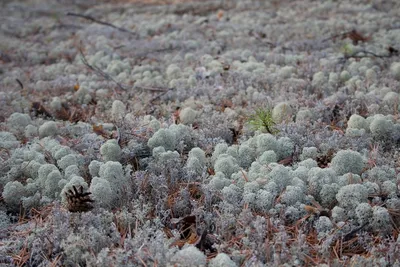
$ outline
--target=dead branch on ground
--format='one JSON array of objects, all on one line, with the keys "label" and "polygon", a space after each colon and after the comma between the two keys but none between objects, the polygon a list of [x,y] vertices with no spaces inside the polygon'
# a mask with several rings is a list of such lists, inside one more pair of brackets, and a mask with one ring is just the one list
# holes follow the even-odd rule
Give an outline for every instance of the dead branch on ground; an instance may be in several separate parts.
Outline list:
[{"label": "dead branch on ground", "polygon": [[331,36],[330,37],[323,40],[321,41],[324,42],[330,40],[334,40],[338,38],[339,38],[342,40],[347,38],[351,39],[354,45],[356,45],[360,42],[366,42],[370,40],[371,38],[371,36],[366,37],[362,35],[362,34],[355,30],[353,30],[339,34]]},{"label": "dead branch on ground", "polygon": [[160,92],[165,92],[171,90],[171,88],[162,87],[158,87],[154,86],[153,87],[147,86],[134,86],[135,89],[139,89],[144,90]]},{"label": "dead branch on ground", "polygon": [[86,15],[76,13],[72,12],[67,12],[66,15],[69,16],[73,16],[83,18],[85,19],[93,22],[99,24],[114,28],[122,32],[125,32],[134,35],[136,35],[136,33],[124,28],[116,26],[110,23],[96,19],[94,17]]},{"label": "dead branch on ground", "polygon": [[[125,91],[126,89],[117,81],[110,75],[106,73],[99,68],[95,66],[90,65],[86,59],[81,48],[79,48],[81,59],[84,65],[88,67],[88,68],[92,70],[97,74],[103,77],[107,80],[114,82],[120,89]],[[114,93],[116,93],[116,92],[113,88]]]}]

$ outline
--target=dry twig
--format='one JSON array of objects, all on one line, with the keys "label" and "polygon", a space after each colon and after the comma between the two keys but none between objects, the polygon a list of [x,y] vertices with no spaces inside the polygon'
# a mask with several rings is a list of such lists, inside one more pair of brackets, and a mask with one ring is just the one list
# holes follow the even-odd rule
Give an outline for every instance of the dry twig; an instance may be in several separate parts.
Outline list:
[{"label": "dry twig", "polygon": [[134,32],[130,31],[127,29],[113,25],[113,24],[96,19],[91,16],[80,14],[72,12],[67,12],[66,15],[69,16],[73,16],[83,18],[85,19],[93,22],[99,24],[111,27],[120,31],[123,32],[129,33],[133,35],[137,35]]},{"label": "dry twig", "polygon": [[347,38],[351,39],[354,45],[357,45],[359,41],[360,42],[366,42],[370,40],[371,38],[371,36],[366,37],[361,34],[357,31],[353,29],[353,30],[339,34],[331,36],[327,38],[322,40],[322,42],[324,42],[330,40],[334,40],[337,38],[343,39]]},{"label": "dry twig", "polygon": [[[362,51],[358,51],[351,55],[345,56],[345,58],[358,58],[371,57],[384,58],[388,58],[393,56],[394,54],[392,53],[391,55],[390,53],[385,55],[379,55],[373,52],[364,50],[360,50]],[[362,55],[363,54],[365,55]]]},{"label": "dry twig", "polygon": [[16,80],[19,85],[23,91],[24,87],[24,86],[22,82],[17,78]]},{"label": "dry twig", "polygon": [[[95,66],[90,65],[86,59],[81,48],[79,48],[81,59],[84,65],[85,65],[99,75],[103,77],[107,80],[111,80],[112,81],[122,90],[126,90],[124,87],[111,76],[103,71],[99,68]],[[115,94],[116,93],[114,89],[113,88]]]},{"label": "dry twig", "polygon": [[173,88],[160,87],[152,86],[154,87],[146,86],[134,86],[134,89],[139,89],[151,91],[164,92],[166,92],[172,89]]}]

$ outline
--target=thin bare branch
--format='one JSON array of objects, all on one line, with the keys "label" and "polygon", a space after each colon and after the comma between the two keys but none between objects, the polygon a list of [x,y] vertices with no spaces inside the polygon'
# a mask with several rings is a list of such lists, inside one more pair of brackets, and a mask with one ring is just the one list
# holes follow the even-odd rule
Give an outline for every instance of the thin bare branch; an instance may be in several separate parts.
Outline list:
[{"label": "thin bare branch", "polygon": [[357,45],[359,41],[364,42],[366,42],[370,40],[371,38],[371,36],[367,37],[364,36],[357,31],[353,29],[353,30],[345,32],[340,34],[334,35],[322,40],[322,42],[325,42],[329,40],[334,40],[338,38],[342,39],[348,38],[352,40],[354,45]]},{"label": "thin bare branch", "polygon": [[[81,48],[79,48],[81,59],[84,65],[88,67],[88,68],[92,70],[99,75],[103,77],[107,80],[113,81],[121,90],[126,90],[126,88],[125,88],[111,76],[103,71],[99,68],[95,66],[90,65],[86,59]],[[114,89],[114,93],[116,93],[115,91]]]},{"label": "thin bare branch", "polygon": [[384,58],[388,58],[396,55],[395,53],[391,53],[387,54],[379,55],[373,52],[364,50],[360,50],[362,51],[358,51],[351,55],[346,55],[345,58],[362,58],[369,57]]},{"label": "thin bare branch", "polygon": [[[366,55],[370,55],[376,57],[381,58],[390,57],[393,55],[379,55],[372,52],[363,50],[364,51],[359,51],[350,57],[366,57]],[[358,55],[360,56],[356,55],[360,53],[364,53],[365,54],[364,56],[362,55]]]},{"label": "thin bare branch", "polygon": [[17,82],[23,91],[24,87],[24,86],[22,82],[17,78],[16,79]]},{"label": "thin bare branch", "polygon": [[[128,90],[122,84],[117,81],[110,75],[106,73],[99,68],[95,66],[89,64],[83,52],[81,47],[79,47],[80,56],[83,63],[86,66],[93,71],[107,80],[109,80],[113,82],[122,90]],[[134,86],[134,89],[145,90],[156,92],[161,92],[149,101],[151,102],[155,100],[169,91],[173,89],[173,88],[162,87],[152,86]],[[114,93],[116,93],[115,91],[114,89]]]},{"label": "thin bare branch", "polygon": [[163,91],[165,92],[162,92],[158,94],[151,99],[150,100],[149,102],[152,103],[154,103],[152,102],[158,99],[158,98],[166,94],[167,92],[168,91]]},{"label": "thin bare branch", "polygon": [[354,229],[348,233],[343,236],[343,241],[347,241],[355,237],[357,233],[368,225],[368,223],[365,223],[360,226]]},{"label": "thin bare branch", "polygon": [[164,92],[171,90],[171,88],[161,87],[157,87],[141,86],[134,86],[134,89],[139,89],[151,91]]},{"label": "thin bare branch", "polygon": [[76,13],[72,12],[67,12],[66,15],[69,16],[73,16],[83,18],[99,24],[111,27],[120,31],[123,32],[129,33],[133,35],[137,35],[135,33],[127,29],[120,27],[114,25],[110,23],[96,19],[94,17],[86,15]]}]

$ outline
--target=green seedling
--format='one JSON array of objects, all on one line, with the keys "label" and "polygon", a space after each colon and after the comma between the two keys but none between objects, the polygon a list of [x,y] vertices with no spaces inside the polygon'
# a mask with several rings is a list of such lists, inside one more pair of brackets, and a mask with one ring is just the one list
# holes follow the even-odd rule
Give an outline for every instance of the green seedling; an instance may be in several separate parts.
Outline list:
[{"label": "green seedling", "polygon": [[272,110],[268,108],[260,108],[256,110],[254,114],[250,115],[248,119],[248,123],[253,127],[253,130],[259,130],[263,132],[267,132],[271,134],[276,134],[280,131],[274,127],[276,124],[272,117]]}]

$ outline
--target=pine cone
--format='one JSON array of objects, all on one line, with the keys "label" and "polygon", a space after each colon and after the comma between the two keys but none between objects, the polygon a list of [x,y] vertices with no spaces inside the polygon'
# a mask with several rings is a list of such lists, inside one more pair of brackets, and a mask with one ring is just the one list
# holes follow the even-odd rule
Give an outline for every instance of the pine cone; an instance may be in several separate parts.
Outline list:
[{"label": "pine cone", "polygon": [[335,151],[333,149],[329,149],[327,153],[324,155],[322,155],[318,156],[316,160],[319,167],[322,168],[327,168],[332,159],[333,159]]},{"label": "pine cone", "polygon": [[65,194],[66,194],[68,204],[67,205],[67,209],[71,212],[85,212],[89,211],[93,209],[93,207],[91,203],[94,202],[90,197],[91,192],[83,192],[83,186],[80,186],[79,191],[77,189],[74,185],[73,188],[73,192],[70,188]]}]

